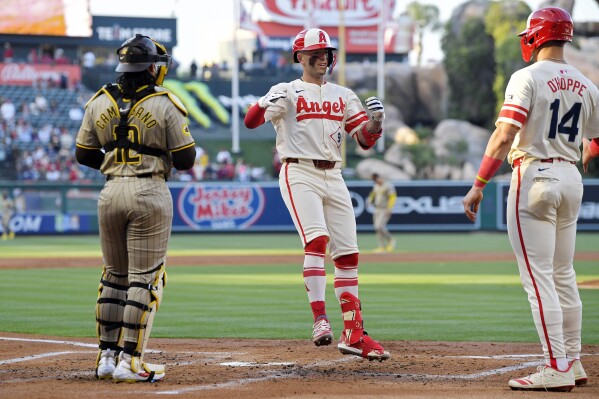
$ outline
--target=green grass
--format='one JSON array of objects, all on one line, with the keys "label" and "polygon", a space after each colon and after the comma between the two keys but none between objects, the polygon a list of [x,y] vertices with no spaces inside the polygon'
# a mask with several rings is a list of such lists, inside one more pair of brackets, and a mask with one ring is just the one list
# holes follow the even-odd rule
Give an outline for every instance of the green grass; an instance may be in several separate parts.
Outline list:
[{"label": "green grass", "polygon": [[[427,263],[362,263],[360,269],[360,296],[363,302],[366,329],[380,340],[436,340],[514,342],[538,342],[527,299],[520,283],[515,262],[485,262],[448,261]],[[235,266],[180,266],[169,264],[164,301],[154,324],[152,337],[209,338],[261,338],[308,339],[311,331],[311,316],[301,275],[301,265]],[[53,269],[0,269],[0,331],[75,337],[93,337],[95,333],[94,309],[100,272],[99,268]],[[218,234],[175,235],[171,242],[171,253],[225,252],[234,245],[237,250],[274,249],[300,253],[296,234]],[[475,234],[397,234],[400,252],[466,252],[470,250],[511,252],[505,234],[479,233]],[[99,256],[97,236],[78,237],[37,237],[17,238],[8,245],[0,244],[0,257],[12,257],[33,254],[51,256],[77,253]],[[593,316],[599,305],[599,290],[580,289],[584,306],[583,343],[599,345],[599,319]],[[341,330],[340,313],[334,296],[331,260],[326,260],[329,282],[327,293],[328,311],[337,334]],[[599,268],[593,261],[577,261],[576,268],[579,282],[599,279]],[[594,251],[598,234],[580,233],[577,244],[578,251]],[[376,245],[372,234],[360,234],[364,253]]]}]

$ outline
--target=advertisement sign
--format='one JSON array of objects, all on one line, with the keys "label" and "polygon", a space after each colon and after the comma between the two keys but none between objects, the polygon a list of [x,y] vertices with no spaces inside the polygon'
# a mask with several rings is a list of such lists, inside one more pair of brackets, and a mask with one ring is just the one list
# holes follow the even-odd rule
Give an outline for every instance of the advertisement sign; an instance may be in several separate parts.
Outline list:
[{"label": "advertisement sign", "polygon": [[92,20],[93,24],[93,34],[90,41],[107,46],[119,46],[126,40],[134,36],[138,33],[148,36],[164,45],[168,48],[171,48],[177,44],[176,25],[176,19],[172,18],[144,18],[105,16],[93,16]]},{"label": "advertisement sign", "polygon": [[[404,54],[410,51],[412,47],[412,24],[404,18],[393,20],[391,18],[396,2],[395,0],[369,0],[340,2],[336,1],[261,0],[260,0],[241,0],[240,27],[257,33],[264,48],[271,49],[288,50],[291,46],[292,39],[305,27],[319,27],[327,31],[333,42],[337,42],[339,35],[339,26],[343,23],[346,32],[345,43],[347,53],[356,53],[373,54],[377,53],[378,30],[382,22],[385,26],[384,33],[384,49],[386,53]],[[382,6],[386,6],[385,15],[387,19],[383,22],[380,14]],[[284,42],[288,43],[287,49],[280,45]]]},{"label": "advertisement sign", "polygon": [[55,82],[60,82],[62,76],[65,76],[68,81],[69,86],[72,87],[81,80],[81,68],[77,65],[60,65],[38,64],[12,63],[0,63],[0,85],[9,85],[32,86],[35,82],[47,80]]}]

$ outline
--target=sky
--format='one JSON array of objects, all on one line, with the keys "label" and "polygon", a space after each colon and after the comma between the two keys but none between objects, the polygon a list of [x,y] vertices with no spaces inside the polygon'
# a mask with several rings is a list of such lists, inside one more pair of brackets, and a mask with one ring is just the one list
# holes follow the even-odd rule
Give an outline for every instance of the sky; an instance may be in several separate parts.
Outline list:
[{"label": "sky", "polygon": [[[178,44],[173,50],[173,56],[179,63],[183,69],[187,69],[194,59],[200,66],[205,63],[222,62],[221,47],[221,42],[232,40],[234,23],[234,0],[223,0],[209,3],[205,0],[89,0],[91,15],[142,17],[165,18],[177,18],[177,36]],[[599,21],[599,6],[595,0],[576,0],[572,16],[575,21]],[[440,45],[441,33],[426,33],[423,45],[423,61],[440,61],[443,57]],[[439,8],[441,22],[445,22],[449,19],[454,8],[467,0],[420,0],[420,3],[434,5]],[[395,14],[400,13],[411,0],[396,0],[397,6]],[[543,0],[526,0],[531,9],[536,9]],[[237,37],[244,37],[244,32],[240,31]],[[410,60],[414,59],[410,54]]]}]

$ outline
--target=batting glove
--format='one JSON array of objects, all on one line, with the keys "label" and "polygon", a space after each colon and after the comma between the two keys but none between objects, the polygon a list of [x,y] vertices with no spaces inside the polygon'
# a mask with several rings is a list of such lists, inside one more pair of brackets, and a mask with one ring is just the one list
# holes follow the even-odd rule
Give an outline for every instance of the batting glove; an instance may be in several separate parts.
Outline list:
[{"label": "batting glove", "polygon": [[265,109],[275,104],[278,100],[286,97],[288,93],[280,91],[276,91],[276,92],[269,93],[259,99],[258,104],[261,108]]},{"label": "batting glove", "polygon": [[366,100],[366,104],[368,109],[371,113],[371,118],[378,122],[382,122],[385,117],[384,107],[381,101],[376,97],[371,97]]}]

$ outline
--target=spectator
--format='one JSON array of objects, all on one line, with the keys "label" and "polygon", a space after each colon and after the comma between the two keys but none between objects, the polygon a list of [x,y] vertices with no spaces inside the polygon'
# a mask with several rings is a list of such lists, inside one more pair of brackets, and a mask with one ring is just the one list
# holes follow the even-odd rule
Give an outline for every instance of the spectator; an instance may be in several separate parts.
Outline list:
[{"label": "spectator", "polygon": [[81,121],[83,118],[84,112],[82,108],[76,103],[74,103],[69,110],[69,119],[75,121]]},{"label": "spectator", "polygon": [[223,147],[219,151],[216,156],[216,162],[219,164],[223,164],[226,162],[233,164],[233,160],[231,154],[227,149]]},{"label": "spectator", "polygon": [[0,113],[2,117],[2,119],[8,122],[14,121],[16,112],[16,110],[15,106],[9,98],[5,99],[0,107]]},{"label": "spectator", "polygon": [[250,169],[248,165],[244,162],[243,158],[238,158],[238,159],[235,166],[235,174],[236,180],[237,180],[241,182],[249,182],[250,180]]},{"label": "spectator", "polygon": [[32,64],[36,64],[39,62],[37,49],[35,48],[31,48],[27,58],[28,63]]},{"label": "spectator", "polygon": [[244,67],[247,62],[247,59],[243,53],[239,58],[238,61],[239,69],[240,71],[244,71]]},{"label": "spectator", "polygon": [[192,79],[196,79],[197,75],[198,67],[195,61],[196,60],[193,60],[190,66],[190,78]]},{"label": "spectator", "polygon": [[95,66],[96,58],[95,54],[90,50],[88,50],[88,51],[84,53],[82,60],[82,64],[84,68],[92,68]]},{"label": "spectator", "polygon": [[14,51],[12,47],[9,42],[6,42],[4,46],[4,50],[3,57],[4,62],[9,63],[9,62],[13,62],[14,56]]},{"label": "spectator", "polygon": [[70,64],[70,59],[67,57],[62,48],[58,48],[55,52],[54,59],[55,64],[60,65],[65,65]]},{"label": "spectator", "polygon": [[217,179],[220,180],[233,180],[235,177],[235,166],[230,159],[226,159],[220,166],[217,172]]},{"label": "spectator", "polygon": [[51,181],[59,181],[61,176],[60,177],[60,172],[57,167],[54,163],[50,163],[47,168],[45,176],[46,180]]}]

